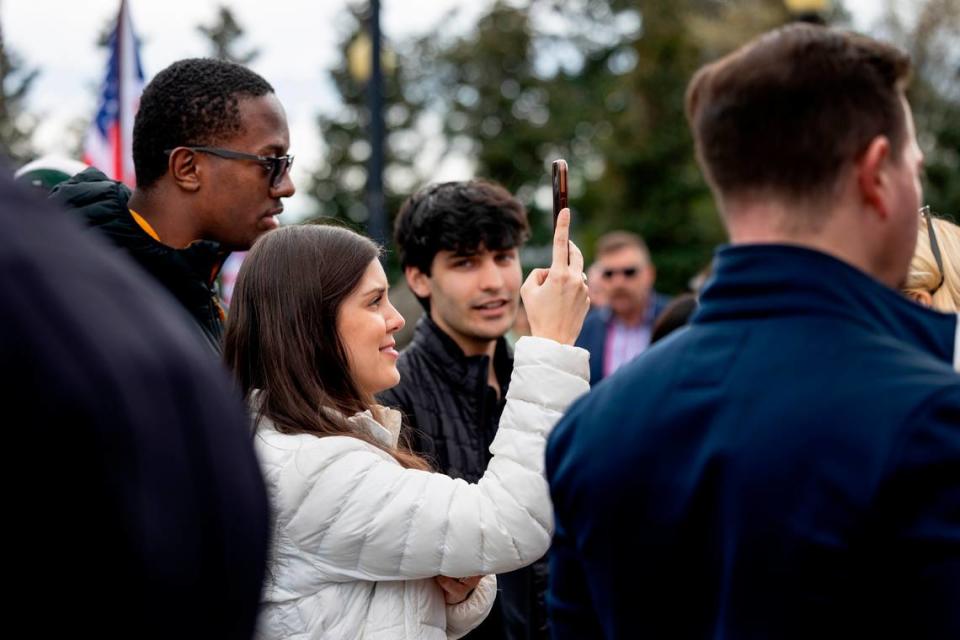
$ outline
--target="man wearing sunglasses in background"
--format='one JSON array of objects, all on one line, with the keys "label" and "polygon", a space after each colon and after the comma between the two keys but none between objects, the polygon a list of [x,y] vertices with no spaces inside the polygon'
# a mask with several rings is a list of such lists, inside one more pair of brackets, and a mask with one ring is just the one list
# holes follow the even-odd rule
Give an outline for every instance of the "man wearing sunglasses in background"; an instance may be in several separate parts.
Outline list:
[{"label": "man wearing sunglasses in background", "polygon": [[198,324],[211,348],[219,354],[223,327],[223,311],[213,285],[225,258],[231,251],[248,249],[261,234],[277,227],[276,216],[283,212],[282,198],[293,196],[295,189],[288,172],[294,157],[287,155],[289,134],[285,113],[269,82],[241,65],[212,59],[190,59],[176,62],[159,73],[144,90],[134,125],[133,153],[138,185],[133,192],[94,169],[86,170],[54,190],[53,198],[83,214],[89,226],[96,228],[122,248],[174,296]]},{"label": "man wearing sunglasses in background", "polygon": [[588,315],[576,345],[590,351],[591,385],[595,384],[644,351],[649,345],[653,323],[670,299],[654,291],[656,271],[645,243],[639,235],[624,231],[614,231],[601,236],[596,245],[596,261],[591,269],[597,271],[608,303],[606,307],[597,308]]}]

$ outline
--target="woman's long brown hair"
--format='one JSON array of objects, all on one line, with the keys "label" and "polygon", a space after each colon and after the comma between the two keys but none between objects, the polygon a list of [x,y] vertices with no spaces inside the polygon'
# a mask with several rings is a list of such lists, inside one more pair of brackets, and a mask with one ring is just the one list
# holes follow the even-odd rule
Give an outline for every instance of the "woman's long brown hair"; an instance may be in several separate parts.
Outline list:
[{"label": "woman's long brown hair", "polygon": [[371,262],[379,257],[380,248],[370,240],[345,228],[322,225],[305,225],[280,228],[261,237],[247,255],[237,278],[225,334],[224,357],[246,398],[258,389],[259,419],[267,416],[282,433],[309,433],[317,436],[346,435],[358,438],[388,452],[406,468],[429,469],[426,462],[403,447],[387,448],[370,434],[356,430],[345,418],[370,409],[375,413],[372,398],[364,396],[350,375],[345,348],[337,331],[337,316],[343,302],[357,286]]}]

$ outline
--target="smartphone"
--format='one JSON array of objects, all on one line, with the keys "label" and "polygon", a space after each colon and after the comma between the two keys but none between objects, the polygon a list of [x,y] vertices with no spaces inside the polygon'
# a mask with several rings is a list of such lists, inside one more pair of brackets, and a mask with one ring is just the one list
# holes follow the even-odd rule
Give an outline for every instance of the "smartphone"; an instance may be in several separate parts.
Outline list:
[{"label": "smartphone", "polygon": [[553,188],[553,216],[554,228],[556,230],[557,218],[561,210],[568,207],[568,169],[567,162],[563,159],[558,159],[552,162]]}]

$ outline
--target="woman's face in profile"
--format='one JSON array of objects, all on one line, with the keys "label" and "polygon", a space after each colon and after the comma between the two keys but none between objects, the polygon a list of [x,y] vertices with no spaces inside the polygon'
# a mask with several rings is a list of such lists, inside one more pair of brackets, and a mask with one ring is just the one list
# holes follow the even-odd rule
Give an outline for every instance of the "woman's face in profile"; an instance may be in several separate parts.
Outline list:
[{"label": "woman's face in profile", "polygon": [[337,320],[337,330],[346,351],[349,371],[355,383],[363,393],[373,395],[396,385],[401,380],[396,365],[399,356],[393,335],[404,326],[405,321],[388,299],[388,281],[379,260],[374,258],[367,268],[357,286],[344,300],[339,310]]}]

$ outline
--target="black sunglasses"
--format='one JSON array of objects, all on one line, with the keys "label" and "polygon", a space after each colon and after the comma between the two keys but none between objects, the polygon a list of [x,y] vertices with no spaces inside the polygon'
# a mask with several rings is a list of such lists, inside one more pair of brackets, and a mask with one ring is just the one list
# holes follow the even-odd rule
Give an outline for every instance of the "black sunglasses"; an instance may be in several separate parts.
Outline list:
[{"label": "black sunglasses", "polygon": [[[275,156],[264,156],[239,152],[216,147],[198,146],[187,146],[183,147],[192,151],[205,153],[232,160],[245,160],[258,162],[270,171],[270,184],[272,188],[277,188],[284,177],[290,169],[294,159],[293,155]],[[172,154],[173,149],[163,151],[167,155]]]},{"label": "black sunglasses", "polygon": [[931,210],[929,206],[925,206],[920,209],[921,216],[925,219],[928,233],[930,247],[932,252],[940,274],[940,279],[938,285],[929,293],[933,294],[940,289],[945,280],[945,276],[940,248],[936,237]]},{"label": "black sunglasses", "polygon": [[601,272],[604,279],[607,280],[612,279],[617,273],[622,274],[626,279],[633,278],[641,269],[641,267],[634,266],[620,269],[605,269]]}]

